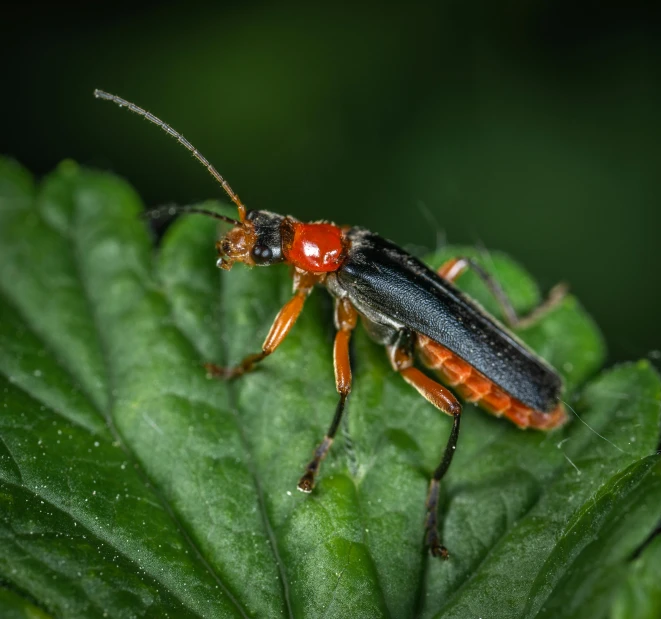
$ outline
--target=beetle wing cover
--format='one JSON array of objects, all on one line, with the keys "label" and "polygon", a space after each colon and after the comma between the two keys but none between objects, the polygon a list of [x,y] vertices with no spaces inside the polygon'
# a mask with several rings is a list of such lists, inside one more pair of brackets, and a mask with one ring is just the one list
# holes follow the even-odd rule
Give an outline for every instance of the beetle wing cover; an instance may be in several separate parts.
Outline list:
[{"label": "beetle wing cover", "polygon": [[338,283],[347,293],[358,310],[369,310],[372,320],[375,314],[382,316],[384,324],[393,323],[425,335],[451,350],[511,395],[538,411],[550,413],[555,407],[563,385],[558,374],[500,323],[490,316],[476,303],[417,259],[393,243],[364,229],[353,228],[348,232],[351,243],[350,255],[337,273]]}]

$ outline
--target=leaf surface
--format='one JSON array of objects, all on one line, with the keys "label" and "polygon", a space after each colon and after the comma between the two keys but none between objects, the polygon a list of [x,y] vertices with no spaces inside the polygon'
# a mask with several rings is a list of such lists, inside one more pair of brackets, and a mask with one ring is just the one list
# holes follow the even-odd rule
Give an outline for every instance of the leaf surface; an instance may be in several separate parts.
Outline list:
[{"label": "leaf surface", "polygon": [[[234,363],[259,348],[274,315],[292,292],[286,268],[220,271],[215,268],[216,221],[188,216],[171,227],[157,253],[139,214],[143,206],[131,188],[118,179],[65,162],[37,188],[29,174],[10,160],[0,160],[0,363],[3,413],[0,417],[0,585],[0,610],[29,608],[53,617],[308,617],[442,617],[621,616],[637,593],[634,575],[656,551],[653,544],[633,563],[628,558],[654,527],[661,509],[658,455],[661,386],[654,370],[645,362],[622,365],[594,378],[605,355],[600,334],[573,296],[520,336],[563,373],[575,419],[565,428],[554,433],[523,432],[467,404],[457,454],[442,490],[442,535],[453,556],[447,563],[428,558],[422,547],[426,486],[447,438],[450,423],[391,371],[384,353],[358,328],[353,349],[354,386],[343,431],[323,465],[318,487],[309,497],[296,491],[296,481],[331,420],[336,402],[332,365],[332,305],[324,290],[315,291],[285,344],[255,372],[229,384],[207,379],[201,362]],[[530,309],[541,299],[537,286],[521,268],[505,256],[475,254],[500,281],[520,313]],[[466,273],[460,285],[495,314],[499,312],[480,281]],[[429,258],[434,266],[471,248],[446,248]]]}]

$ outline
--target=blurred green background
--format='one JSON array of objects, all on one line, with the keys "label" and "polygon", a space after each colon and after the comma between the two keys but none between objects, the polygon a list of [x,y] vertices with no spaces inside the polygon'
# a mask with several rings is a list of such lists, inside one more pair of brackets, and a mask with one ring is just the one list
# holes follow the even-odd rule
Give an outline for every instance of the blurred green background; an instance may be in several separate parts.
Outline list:
[{"label": "blurred green background", "polygon": [[27,5],[4,9],[0,148],[41,176],[66,157],[118,173],[135,186],[148,206],[191,203],[223,194],[203,169],[185,151],[151,125],[92,96],[94,87],[108,90],[142,105],[182,132],[214,163],[250,207],[274,210],[304,219],[327,219],[366,226],[418,252],[446,242],[471,244],[508,252],[530,270],[545,289],[566,279],[607,335],[611,361],[659,354],[661,343],[660,289],[661,51],[658,3],[521,2],[461,2],[364,5],[339,10],[320,3],[108,4],[105,8]]}]

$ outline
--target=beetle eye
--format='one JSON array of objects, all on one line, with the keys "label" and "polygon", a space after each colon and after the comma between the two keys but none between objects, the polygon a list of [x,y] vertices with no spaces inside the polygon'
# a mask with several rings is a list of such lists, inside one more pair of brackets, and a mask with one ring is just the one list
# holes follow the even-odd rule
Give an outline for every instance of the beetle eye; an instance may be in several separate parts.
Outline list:
[{"label": "beetle eye", "polygon": [[256,262],[267,262],[272,259],[273,255],[272,250],[268,247],[264,245],[256,245],[252,251],[252,255]]}]

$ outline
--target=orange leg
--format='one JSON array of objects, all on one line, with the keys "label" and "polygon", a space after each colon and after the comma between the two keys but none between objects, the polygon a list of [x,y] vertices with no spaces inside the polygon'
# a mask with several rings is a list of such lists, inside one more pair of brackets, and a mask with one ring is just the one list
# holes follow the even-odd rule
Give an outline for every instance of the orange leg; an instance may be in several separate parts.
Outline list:
[{"label": "orange leg", "polygon": [[285,304],[276,317],[265,340],[260,353],[249,355],[236,367],[224,368],[208,362],[205,367],[210,375],[222,379],[231,379],[242,375],[254,369],[255,364],[274,352],[283,341],[295,323],[303,308],[305,300],[311,289],[299,289],[291,299]]},{"label": "orange leg", "polygon": [[347,398],[351,390],[352,377],[350,364],[349,345],[351,334],[357,323],[357,313],[347,298],[337,300],[335,310],[335,323],[337,330],[334,345],[334,364],[336,388],[340,397],[332,422],[323,440],[316,449],[312,460],[307,464],[305,473],[298,482],[298,489],[306,493],[312,491],[321,462],[328,452],[332,444],[342,418]]},{"label": "orange leg", "polygon": [[440,542],[440,537],[438,531],[437,514],[440,486],[440,482],[449,468],[456,448],[459,432],[462,406],[454,395],[444,386],[428,377],[413,366],[413,343],[411,334],[402,333],[397,343],[387,349],[393,368],[400,373],[406,382],[412,386],[435,407],[453,417],[453,426],[440,463],[434,472],[429,487],[426,503],[427,512],[425,524],[425,541],[432,555],[446,559],[449,555],[448,551]]},{"label": "orange leg", "polygon": [[532,325],[562,301],[567,294],[568,288],[566,284],[562,283],[558,284],[551,289],[548,297],[527,315],[523,317],[518,316],[509,299],[498,282],[473,259],[464,257],[458,257],[446,261],[437,271],[438,275],[451,282],[455,282],[469,267],[479,276],[496,299],[500,306],[506,321],[511,328],[524,328]]}]

